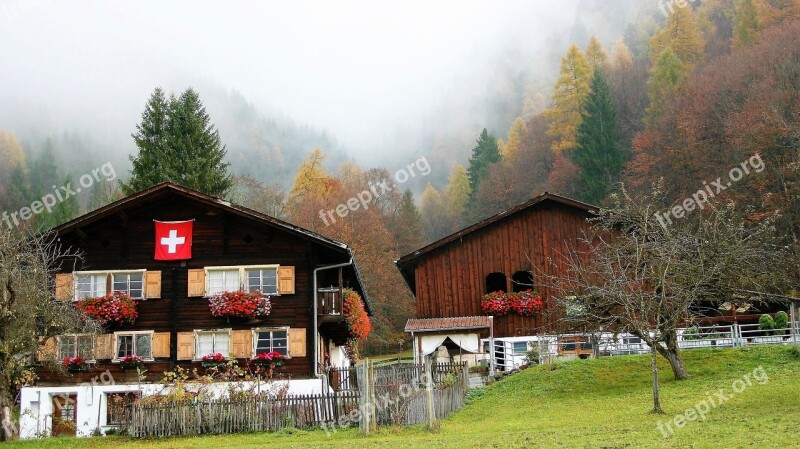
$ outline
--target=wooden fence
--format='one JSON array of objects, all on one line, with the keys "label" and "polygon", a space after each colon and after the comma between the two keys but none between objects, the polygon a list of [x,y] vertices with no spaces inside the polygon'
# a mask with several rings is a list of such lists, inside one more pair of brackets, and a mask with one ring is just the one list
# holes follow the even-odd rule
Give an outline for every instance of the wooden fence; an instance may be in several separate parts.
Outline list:
[{"label": "wooden fence", "polygon": [[252,397],[232,399],[224,398],[183,402],[158,402],[138,401],[128,406],[125,429],[133,437],[163,437],[170,436],[274,431],[284,428],[303,428],[358,425],[407,425],[429,422],[433,419],[443,419],[463,406],[468,384],[466,364],[446,364],[429,366],[432,382],[427,382],[426,367],[422,365],[397,365],[375,368],[368,361],[352,369],[342,370],[338,376],[340,388],[327,394],[289,396],[281,398]]}]

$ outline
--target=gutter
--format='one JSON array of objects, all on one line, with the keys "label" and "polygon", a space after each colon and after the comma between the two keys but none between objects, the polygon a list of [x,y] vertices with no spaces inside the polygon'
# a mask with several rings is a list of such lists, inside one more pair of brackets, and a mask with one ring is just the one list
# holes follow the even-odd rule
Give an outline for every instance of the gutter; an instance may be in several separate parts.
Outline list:
[{"label": "gutter", "polygon": [[318,288],[317,273],[321,271],[346,267],[354,264],[354,260],[351,255],[349,262],[332,265],[318,267],[313,270],[313,289],[312,293],[313,299],[313,342],[313,361],[312,359],[314,377],[320,377],[318,359],[319,343],[318,320],[318,299],[317,292]]}]

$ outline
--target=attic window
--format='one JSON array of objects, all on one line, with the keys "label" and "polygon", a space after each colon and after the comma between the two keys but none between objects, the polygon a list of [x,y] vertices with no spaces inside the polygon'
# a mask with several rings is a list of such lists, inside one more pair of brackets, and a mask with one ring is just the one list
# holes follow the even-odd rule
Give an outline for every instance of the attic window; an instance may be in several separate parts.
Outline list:
[{"label": "attic window", "polygon": [[533,273],[530,271],[516,271],[512,276],[512,292],[518,292],[525,291],[530,289],[534,289],[533,282]]},{"label": "attic window", "polygon": [[486,294],[494,292],[499,291],[505,292],[507,289],[507,285],[505,273],[495,272],[487,275],[486,280]]}]

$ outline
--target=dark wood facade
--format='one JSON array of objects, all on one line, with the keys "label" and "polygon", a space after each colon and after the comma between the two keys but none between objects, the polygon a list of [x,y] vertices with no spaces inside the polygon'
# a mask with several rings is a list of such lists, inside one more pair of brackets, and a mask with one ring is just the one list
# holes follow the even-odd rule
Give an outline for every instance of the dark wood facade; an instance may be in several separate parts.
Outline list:
[{"label": "dark wood facade", "polygon": [[[197,361],[178,359],[179,334],[201,330],[221,329],[244,330],[256,328],[285,327],[305,330],[304,355],[287,360],[279,372],[294,378],[307,378],[313,374],[313,295],[312,278],[314,269],[322,266],[345,263],[351,260],[350,250],[344,245],[281,221],[172,184],[162,184],[84,216],[56,229],[61,245],[81,249],[84,255],[75,267],[75,271],[95,271],[150,270],[160,272],[160,298],[137,301],[138,317],[133,325],[116,325],[105,328],[106,333],[146,330],[169,335],[169,353],[146,364],[149,380],[160,380],[162,373],[180,365],[188,369],[199,368]],[[273,296],[271,312],[266,318],[248,322],[211,316],[207,298],[189,296],[189,272],[206,267],[263,265],[294,267],[294,293]],[[192,258],[184,261],[154,261],[155,241],[154,220],[165,221],[194,220]],[[65,376],[44,368],[40,370],[41,385],[86,381],[107,369],[118,378],[127,379],[132,375],[123,373],[119,364],[99,357],[93,371]],[[354,264],[341,269],[319,272],[319,287],[354,288],[366,298]],[[344,344],[348,332],[342,316],[318,319],[322,340]],[[64,273],[72,272],[74,268],[65,264]],[[246,359],[239,359],[240,364],[248,363]]]},{"label": "dark wood facade", "polygon": [[[513,291],[512,279],[516,273],[530,272],[533,276],[533,288],[541,292],[546,309],[551,300],[551,291],[541,283],[541,272],[556,276],[564,264],[561,255],[575,248],[588,225],[587,220],[597,208],[575,201],[546,193],[508,211],[487,219],[399,259],[397,264],[416,297],[417,305],[417,318],[461,317],[481,315],[480,301],[487,290],[487,276],[493,273],[502,273],[505,277],[504,291]],[[554,330],[553,317],[547,323],[541,316],[525,317],[513,314],[494,318],[494,337],[524,336]]]}]

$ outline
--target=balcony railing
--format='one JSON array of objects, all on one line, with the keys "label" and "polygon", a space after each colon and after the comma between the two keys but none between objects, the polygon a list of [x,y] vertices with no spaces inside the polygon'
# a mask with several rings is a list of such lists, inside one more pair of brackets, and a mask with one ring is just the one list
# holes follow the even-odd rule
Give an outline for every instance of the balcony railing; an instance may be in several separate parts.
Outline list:
[{"label": "balcony railing", "polygon": [[318,314],[322,316],[339,317],[343,316],[343,289],[336,287],[331,288],[324,288],[318,289],[317,299],[318,303]]}]

